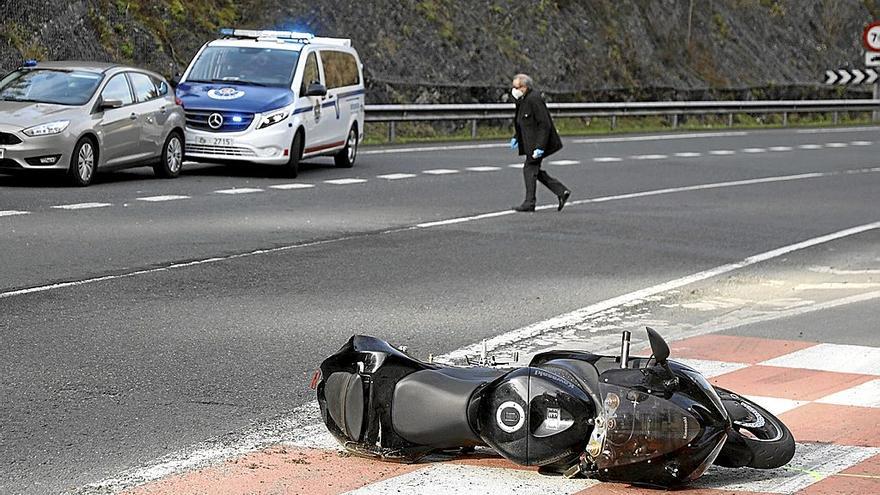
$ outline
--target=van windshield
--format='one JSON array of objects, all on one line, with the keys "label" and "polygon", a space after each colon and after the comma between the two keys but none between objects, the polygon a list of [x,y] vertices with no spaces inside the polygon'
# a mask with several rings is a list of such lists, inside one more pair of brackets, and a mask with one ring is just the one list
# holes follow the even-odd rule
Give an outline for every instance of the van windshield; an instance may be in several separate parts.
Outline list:
[{"label": "van windshield", "polygon": [[250,47],[228,47],[212,46],[206,48],[194,63],[187,78],[187,82],[247,84],[261,86],[290,87],[299,56],[299,52],[291,50]]},{"label": "van windshield", "polygon": [[90,100],[104,76],[101,74],[83,71],[37,69],[26,69],[11,73],[0,81],[0,100],[11,101],[19,101],[68,105],[82,105]]}]

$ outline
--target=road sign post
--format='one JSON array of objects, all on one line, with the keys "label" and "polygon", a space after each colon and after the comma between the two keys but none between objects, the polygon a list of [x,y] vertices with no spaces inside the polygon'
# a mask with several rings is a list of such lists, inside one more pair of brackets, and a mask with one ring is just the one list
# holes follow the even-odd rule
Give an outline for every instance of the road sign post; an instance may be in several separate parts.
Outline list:
[{"label": "road sign post", "polygon": [[[866,49],[865,62],[865,67],[880,67],[880,22],[875,21],[867,26],[863,32],[862,40]],[[880,101],[880,82],[875,81],[873,91],[873,98]],[[872,114],[872,121],[876,122],[880,121],[880,111],[875,110]]]}]

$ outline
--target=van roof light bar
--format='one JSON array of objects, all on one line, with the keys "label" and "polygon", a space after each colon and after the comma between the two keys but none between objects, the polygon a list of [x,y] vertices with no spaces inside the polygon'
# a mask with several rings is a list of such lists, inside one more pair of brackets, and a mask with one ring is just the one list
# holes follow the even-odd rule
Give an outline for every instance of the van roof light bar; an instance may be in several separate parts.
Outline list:
[{"label": "van roof light bar", "polygon": [[228,38],[251,39],[272,39],[282,41],[293,41],[303,43],[316,43],[343,46],[349,47],[351,44],[351,39],[341,38],[317,37],[311,33],[287,31],[265,30],[254,30],[227,28],[220,29],[220,34]]}]

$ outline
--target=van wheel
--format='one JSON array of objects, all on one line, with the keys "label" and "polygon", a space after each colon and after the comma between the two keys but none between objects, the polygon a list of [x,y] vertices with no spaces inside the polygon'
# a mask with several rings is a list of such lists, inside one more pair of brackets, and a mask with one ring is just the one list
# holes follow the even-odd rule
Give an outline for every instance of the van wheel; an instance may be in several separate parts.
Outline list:
[{"label": "van wheel", "polygon": [[168,136],[164,145],[160,161],[153,166],[154,172],[158,177],[167,178],[175,178],[179,176],[182,167],[184,152],[184,146],[179,132],[175,131]]},{"label": "van wheel", "polygon": [[358,141],[358,133],[356,127],[352,127],[348,135],[345,147],[337,153],[334,157],[336,167],[343,168],[349,168],[353,167],[357,155]]},{"label": "van wheel", "polygon": [[82,137],[76,144],[73,150],[68,171],[68,177],[73,185],[83,187],[90,185],[93,179],[97,166],[97,158],[98,160],[97,148],[93,140],[87,137]]},{"label": "van wheel", "polygon": [[296,178],[298,174],[300,161],[303,153],[304,143],[303,133],[298,131],[295,135],[290,148],[288,161],[285,166],[287,176],[291,178]]}]

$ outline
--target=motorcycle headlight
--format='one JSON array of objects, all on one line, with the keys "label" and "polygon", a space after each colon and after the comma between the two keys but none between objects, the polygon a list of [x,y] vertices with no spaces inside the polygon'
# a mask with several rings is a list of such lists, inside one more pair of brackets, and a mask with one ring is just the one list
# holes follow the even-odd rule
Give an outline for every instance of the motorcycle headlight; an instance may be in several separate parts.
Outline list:
[{"label": "motorcycle headlight", "polygon": [[263,117],[258,127],[260,129],[268,127],[283,121],[290,115],[290,110],[284,109],[266,113]]},{"label": "motorcycle headlight", "polygon": [[70,121],[66,120],[60,120],[62,121],[57,121],[34,126],[21,131],[27,136],[34,137],[58,134],[64,131],[69,125]]}]

